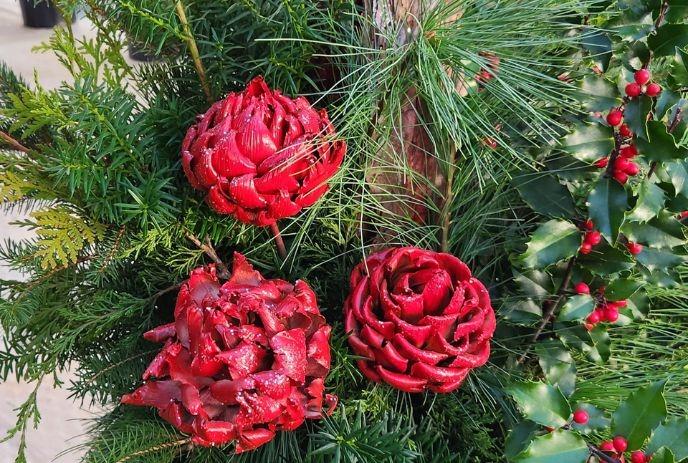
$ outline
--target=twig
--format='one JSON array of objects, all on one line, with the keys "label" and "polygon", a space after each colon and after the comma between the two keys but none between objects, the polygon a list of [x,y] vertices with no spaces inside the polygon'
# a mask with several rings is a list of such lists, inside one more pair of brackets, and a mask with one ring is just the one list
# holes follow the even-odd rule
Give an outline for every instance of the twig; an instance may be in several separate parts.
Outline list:
[{"label": "twig", "polygon": [[595,446],[590,444],[587,444],[588,448],[590,452],[601,460],[607,463],[620,463],[620,460],[619,460],[608,455],[603,451]]},{"label": "twig", "polygon": [[202,243],[197,237],[187,230],[185,236],[191,241],[209,257],[216,265],[218,272],[218,277],[222,279],[227,279],[231,276],[226,266],[220,258],[211,243],[208,237],[206,237],[206,242]]},{"label": "twig", "polygon": [[23,152],[28,153],[30,150],[15,139],[8,134],[2,131],[0,131],[0,138],[1,138],[14,149],[18,151],[22,151]]},{"label": "twig", "polygon": [[279,254],[282,260],[286,260],[287,256],[287,252],[286,247],[279,228],[276,222],[272,224],[271,223],[270,228],[275,239],[275,244]]},{"label": "twig", "polygon": [[451,206],[453,199],[453,180],[455,168],[455,151],[449,162],[447,171],[446,188],[444,197],[444,201],[442,209],[441,238],[441,250],[445,253],[449,251],[449,233],[451,225]]},{"label": "twig", "polygon": [[116,463],[123,463],[128,461],[136,457],[145,455],[169,448],[174,447],[180,447],[191,443],[191,438],[186,438],[175,441],[156,445],[147,449],[141,450],[130,454],[116,461]]},{"label": "twig", "polygon": [[187,44],[199,78],[202,88],[209,103],[213,103],[213,98],[207,81],[206,72],[201,60],[198,48],[187,18],[183,1],[179,0],[176,3],[175,8],[185,35]]},{"label": "twig", "polygon": [[553,316],[557,308],[564,297],[572,276],[576,258],[575,256],[569,260],[564,277],[554,299],[548,299],[543,305],[543,318],[538,328],[524,352],[519,358],[517,362],[519,364],[524,361],[533,345],[537,340]]},{"label": "twig", "polygon": [[155,301],[162,296],[170,292],[177,290],[181,287],[182,283],[177,283],[179,284],[172,285],[161,290],[160,290],[149,297],[153,301]]}]

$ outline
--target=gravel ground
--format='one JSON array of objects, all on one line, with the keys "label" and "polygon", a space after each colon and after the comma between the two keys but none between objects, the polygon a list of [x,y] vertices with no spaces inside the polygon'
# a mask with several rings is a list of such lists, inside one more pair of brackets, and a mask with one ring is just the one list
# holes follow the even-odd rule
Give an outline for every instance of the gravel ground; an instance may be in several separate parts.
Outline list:
[{"label": "gravel ground", "polygon": [[[28,447],[27,457],[28,463],[46,463],[52,461],[60,453],[82,442],[87,419],[93,412],[81,407],[68,398],[69,391],[53,387],[47,377],[38,392],[39,409],[43,419],[38,428],[27,433]],[[44,29],[29,29],[23,27],[19,3],[15,0],[0,0],[0,60],[5,62],[28,81],[32,82],[35,68],[42,85],[48,88],[54,87],[67,78],[67,74],[52,55],[43,53],[33,53],[30,49],[49,38],[51,31]],[[22,403],[33,389],[32,385],[17,382],[11,379],[0,385],[0,438],[14,425],[15,414],[13,410]],[[30,236],[27,232],[9,224],[19,216],[11,214],[0,214],[0,240],[10,237],[15,238]],[[0,444],[0,463],[13,463],[19,442],[17,438]],[[71,463],[79,460],[79,452],[71,452],[57,458],[58,463]],[[75,32],[86,35],[90,33],[89,24],[84,21],[78,21],[75,25]],[[10,270],[0,264],[0,278],[18,278]],[[69,374],[60,377],[65,383],[69,384]]]}]

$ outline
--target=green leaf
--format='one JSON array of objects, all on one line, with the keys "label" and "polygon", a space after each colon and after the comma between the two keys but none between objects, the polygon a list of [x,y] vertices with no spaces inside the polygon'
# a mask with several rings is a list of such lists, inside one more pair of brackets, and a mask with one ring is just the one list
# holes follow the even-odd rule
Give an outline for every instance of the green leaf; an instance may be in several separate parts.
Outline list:
[{"label": "green leaf", "polygon": [[612,42],[606,33],[600,30],[590,29],[586,29],[581,40],[582,47],[588,51],[596,64],[602,71],[606,70],[609,64],[612,54]]},{"label": "green leaf", "polygon": [[674,54],[676,48],[684,48],[688,43],[688,24],[665,24],[657,29],[656,32],[648,37],[648,47],[654,52],[655,56],[669,56]]},{"label": "green leaf", "polygon": [[686,241],[684,230],[684,226],[676,219],[675,215],[667,213],[663,213],[658,216],[643,224],[637,223],[626,223],[623,228],[623,232],[631,241],[643,243],[650,247],[657,248],[672,248],[684,244]]},{"label": "green leaf", "polygon": [[529,444],[541,427],[536,423],[529,420],[525,420],[520,422],[511,430],[506,439],[504,451],[505,455],[509,461],[526,449]]},{"label": "green leaf", "polygon": [[531,299],[527,299],[513,303],[506,301],[500,309],[500,312],[506,320],[518,325],[527,326],[533,326],[542,319],[542,310],[540,305]]},{"label": "green leaf", "polygon": [[572,422],[573,429],[584,434],[588,434],[595,430],[607,428],[610,422],[609,418],[605,417],[603,411],[590,404],[576,404],[573,410],[584,409],[588,414],[589,418],[587,423],[583,424],[579,424]]},{"label": "green leaf", "polygon": [[653,454],[658,451],[661,447],[665,447],[671,450],[678,462],[688,458],[688,418],[684,417],[682,418],[670,418],[654,430],[647,448],[648,454]]},{"label": "green leaf", "polygon": [[635,261],[628,253],[613,247],[604,242],[595,247],[591,253],[587,255],[579,256],[578,261],[579,264],[594,274],[604,277],[630,269],[635,266]]},{"label": "green leaf", "polygon": [[638,191],[638,198],[635,206],[627,216],[627,220],[638,222],[646,222],[657,215],[662,209],[666,199],[664,190],[646,178],[640,185]]},{"label": "green leaf", "polygon": [[650,270],[665,269],[675,267],[687,261],[686,256],[679,255],[670,250],[655,249],[645,246],[641,253],[635,256],[638,261]]},{"label": "green leaf", "polygon": [[550,275],[546,272],[535,269],[533,270],[519,271],[513,268],[514,280],[523,294],[534,299],[543,299],[554,293],[554,287]]},{"label": "green leaf", "polygon": [[560,427],[566,424],[571,414],[571,408],[566,398],[558,388],[541,382],[526,382],[515,384],[507,387],[507,391],[515,401],[519,409],[525,417],[535,422],[545,426],[556,427]]},{"label": "green leaf", "polygon": [[568,189],[557,180],[555,176],[551,175],[544,175],[537,173],[532,173],[528,174],[524,174],[514,177],[513,181],[523,200],[535,211],[543,215],[566,218],[573,216],[575,213],[575,205],[572,197]]},{"label": "green leaf", "polygon": [[520,463],[583,463],[589,455],[589,452],[585,441],[578,435],[569,431],[557,430],[553,432],[536,438],[531,443],[528,448],[516,457],[513,461]]},{"label": "green leaf", "polygon": [[[688,53],[676,47],[675,51],[674,60],[671,65],[670,70],[670,74],[676,83],[681,84],[679,83],[688,82]],[[662,95],[667,92],[667,89],[663,89]]]},{"label": "green leaf", "polygon": [[601,176],[590,193],[587,204],[589,208],[589,215],[596,227],[601,233],[610,243],[614,243],[618,235],[619,229],[624,219],[624,215],[628,205],[627,193],[624,187],[620,183],[613,179],[605,176]]},{"label": "green leaf", "polygon": [[634,279],[624,278],[618,278],[611,282],[605,289],[604,297],[608,300],[615,301],[628,299],[630,297],[641,287],[643,283]]},{"label": "green leaf", "polygon": [[563,149],[576,158],[585,162],[593,162],[600,158],[608,155],[614,147],[614,141],[612,132],[610,128],[597,124],[593,125],[581,125],[573,132],[564,138]]},{"label": "green leaf", "polygon": [[677,461],[674,456],[670,449],[666,448],[667,447],[662,447],[653,454],[652,455],[652,463],[674,463]]},{"label": "green leaf", "polygon": [[568,326],[562,323],[556,322],[555,327],[556,333],[565,345],[578,350],[585,354],[592,362],[599,363],[603,363],[607,361],[609,357],[610,338],[604,327],[598,325],[589,332],[580,323],[573,326]]},{"label": "green leaf", "polygon": [[644,96],[640,96],[627,103],[624,113],[624,121],[637,136],[636,141],[648,138],[647,129],[647,117],[651,109],[652,101],[649,97]]},{"label": "green leaf", "polygon": [[653,429],[665,419],[667,413],[666,404],[663,394],[666,381],[662,380],[639,389],[630,394],[619,406],[612,416],[612,434],[625,436],[628,441],[628,450],[634,450],[641,448]]},{"label": "green leaf", "polygon": [[535,351],[538,356],[540,366],[548,383],[559,388],[566,396],[570,396],[575,391],[576,373],[576,369],[574,361],[570,353],[565,347],[561,341],[557,339],[549,339],[536,344]]},{"label": "green leaf", "polygon": [[581,243],[581,235],[576,226],[569,222],[558,220],[550,220],[539,227],[533,234],[528,244],[527,250],[521,257],[526,267],[535,268],[543,268],[575,255]]},{"label": "green leaf", "polygon": [[673,136],[667,132],[667,127],[662,121],[649,121],[647,124],[648,136],[648,140],[644,140],[640,138],[637,139],[637,145],[641,154],[648,160],[661,162],[684,158],[688,152],[684,149],[678,148]]},{"label": "green leaf", "polygon": [[595,304],[594,300],[589,294],[584,294],[580,295],[571,296],[563,306],[557,318],[559,321],[567,321],[582,320],[588,316],[593,311]]},{"label": "green leaf", "polygon": [[580,86],[581,88],[581,98],[586,109],[591,112],[604,112],[620,104],[619,94],[614,84],[602,77],[594,76],[587,76],[582,79]]},{"label": "green leaf", "polygon": [[683,195],[688,197],[688,163],[685,161],[677,161],[665,164],[665,168],[675,191],[675,195],[683,194]]}]

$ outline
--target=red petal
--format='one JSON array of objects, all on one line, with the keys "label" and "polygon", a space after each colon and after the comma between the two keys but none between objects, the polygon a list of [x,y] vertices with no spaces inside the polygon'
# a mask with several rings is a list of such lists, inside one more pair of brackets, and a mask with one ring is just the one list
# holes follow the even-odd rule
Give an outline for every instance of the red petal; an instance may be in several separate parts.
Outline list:
[{"label": "red petal", "polygon": [[165,381],[152,381],[141,386],[132,393],[123,395],[121,399],[121,403],[125,404],[142,406],[141,405],[154,407],[159,409],[168,406],[171,401],[181,399],[181,392],[179,383],[170,379]]},{"label": "red petal", "polygon": [[273,350],[275,357],[275,364],[273,368],[280,370],[285,374],[296,381],[302,382],[305,380],[306,360],[306,345],[305,336],[302,330],[295,329],[286,331],[278,333],[270,339],[270,344]]},{"label": "red petal", "polygon": [[202,408],[202,404],[199,391],[196,387],[187,384],[181,386],[181,399],[184,406],[189,413],[193,415],[200,415],[198,414],[206,415]]},{"label": "red petal", "polygon": [[[252,108],[249,118],[248,123],[243,124],[239,131],[239,135],[237,139],[237,143],[243,155],[252,161],[253,163],[258,164],[277,151],[277,147],[270,131],[263,121],[267,109],[261,102]],[[240,117],[247,113],[249,111],[244,111]]]},{"label": "red petal", "polygon": [[431,314],[442,313],[449,302],[453,294],[453,286],[449,274],[445,271],[434,271],[431,279],[426,282],[422,294],[426,313]]},{"label": "red petal", "polygon": [[411,375],[417,378],[420,378],[435,382],[453,382],[461,380],[466,376],[466,370],[462,368],[451,368],[441,367],[420,363],[415,363],[411,368]]},{"label": "red petal", "polygon": [[191,167],[199,184],[202,188],[206,189],[218,182],[218,175],[212,165],[212,150],[207,148],[203,148],[198,155],[195,156],[191,163]]},{"label": "red petal", "polygon": [[248,174],[243,176],[233,178],[230,182],[229,191],[231,197],[241,207],[252,209],[262,208],[266,205],[266,201],[256,190],[254,183],[253,175]]},{"label": "red petal", "polygon": [[421,349],[420,349],[409,342],[405,337],[400,334],[396,334],[392,341],[400,353],[407,358],[414,361],[435,365],[449,356],[442,353]]},{"label": "red petal", "polygon": [[223,289],[231,285],[249,286],[258,286],[264,279],[260,273],[261,272],[256,271],[247,259],[242,254],[235,252],[233,257],[232,274],[229,280],[223,285]]},{"label": "red petal", "polygon": [[176,323],[172,322],[167,324],[156,327],[151,330],[144,333],[143,338],[151,342],[155,342],[159,343],[164,341],[169,338],[175,336],[176,333],[175,324]]},{"label": "red petal", "polygon": [[218,144],[214,147],[212,156],[214,169],[220,176],[227,177],[235,177],[247,174],[256,174],[256,165],[250,160],[241,154],[236,142],[237,132],[232,130],[225,134]]},{"label": "red petal", "polygon": [[223,365],[221,361],[216,355],[221,351],[213,339],[211,333],[203,332],[201,337],[196,354],[191,365],[192,371],[195,375],[202,376],[211,377],[219,373]]},{"label": "red petal", "polygon": [[264,444],[273,439],[275,432],[267,429],[258,428],[250,431],[242,431],[236,445],[235,453],[239,454],[245,451],[254,449]]},{"label": "red petal", "polygon": [[375,349],[374,351],[376,360],[385,367],[391,370],[395,370],[399,372],[403,372],[406,371],[408,364],[408,360],[401,355],[391,343],[387,343],[380,349]]},{"label": "red petal", "polygon": [[306,372],[306,376],[323,377],[326,375],[330,368],[331,356],[329,344],[330,328],[328,325],[324,325],[313,334],[309,340],[307,350],[308,363]]},{"label": "red petal", "polygon": [[460,387],[470,371],[469,369],[464,369],[463,373],[461,378],[454,381],[446,382],[438,384],[430,384],[428,387],[430,390],[436,393],[448,393],[453,391]]},{"label": "red petal", "polygon": [[237,394],[246,390],[254,389],[256,385],[256,382],[251,375],[237,380],[220,380],[213,383],[210,387],[210,393],[214,398],[223,403],[232,405],[237,403]]},{"label": "red petal", "polygon": [[257,389],[260,393],[265,394],[273,399],[282,399],[286,397],[290,390],[290,382],[287,376],[277,371],[270,370],[253,374],[252,377],[255,380]]},{"label": "red petal", "polygon": [[250,344],[243,341],[237,348],[219,353],[216,358],[220,360],[226,364],[232,379],[237,379],[242,378],[258,370],[262,361],[266,354],[265,350],[254,344]]},{"label": "red petal", "polygon": [[416,378],[406,374],[392,372],[379,365],[378,364],[377,371],[382,379],[382,380],[393,387],[409,393],[418,392],[422,392],[425,388],[427,381],[423,379]]},{"label": "red petal", "polygon": [[224,444],[233,440],[236,438],[236,428],[233,423],[222,421],[213,420],[211,421],[206,421],[202,426],[202,431],[205,438],[211,443],[215,445],[219,445]]}]

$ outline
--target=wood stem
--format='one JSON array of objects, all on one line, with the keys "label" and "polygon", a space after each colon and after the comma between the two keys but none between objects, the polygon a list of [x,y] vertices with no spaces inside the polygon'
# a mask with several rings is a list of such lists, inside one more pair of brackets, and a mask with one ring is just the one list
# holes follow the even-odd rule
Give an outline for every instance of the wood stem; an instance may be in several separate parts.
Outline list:
[{"label": "wood stem", "polygon": [[27,153],[29,152],[29,149],[23,145],[15,139],[8,134],[0,130],[0,138],[13,148],[15,150]]},{"label": "wood stem", "polygon": [[181,24],[184,34],[186,37],[186,41],[204,93],[208,102],[213,104],[213,99],[207,79],[206,72],[200,57],[200,55],[194,36],[189,25],[185,10],[185,6],[181,0],[178,0],[175,6],[176,12]]},{"label": "wood stem", "polygon": [[191,241],[209,257],[216,264],[217,272],[217,276],[222,279],[229,279],[230,273],[225,265],[218,255],[211,243],[209,238],[207,236],[204,244],[197,237],[187,230],[185,236]]},{"label": "wood stem", "polygon": [[271,223],[270,228],[272,233],[275,239],[275,243],[278,253],[282,259],[282,260],[286,260],[287,256],[287,252],[286,247],[279,228],[276,222],[272,224]]}]

